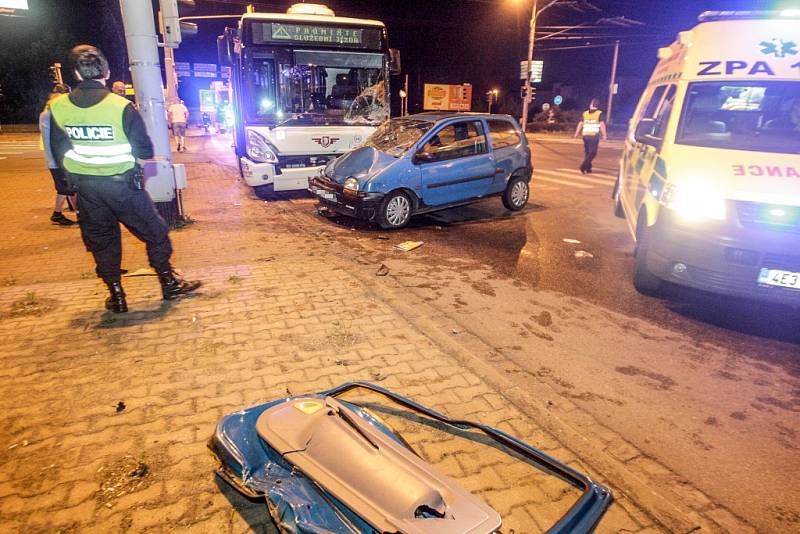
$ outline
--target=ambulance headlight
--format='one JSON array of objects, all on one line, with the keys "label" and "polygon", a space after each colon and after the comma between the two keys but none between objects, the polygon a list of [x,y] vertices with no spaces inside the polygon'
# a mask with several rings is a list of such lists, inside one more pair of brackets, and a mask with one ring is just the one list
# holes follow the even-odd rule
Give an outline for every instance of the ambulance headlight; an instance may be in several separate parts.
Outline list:
[{"label": "ambulance headlight", "polygon": [[697,186],[685,185],[667,185],[661,194],[660,203],[675,212],[682,218],[689,221],[714,220],[726,220],[726,207],[724,197],[712,189]]},{"label": "ambulance headlight", "polygon": [[253,130],[247,130],[247,153],[255,162],[272,163],[277,163],[278,161],[276,151],[265,137]]}]

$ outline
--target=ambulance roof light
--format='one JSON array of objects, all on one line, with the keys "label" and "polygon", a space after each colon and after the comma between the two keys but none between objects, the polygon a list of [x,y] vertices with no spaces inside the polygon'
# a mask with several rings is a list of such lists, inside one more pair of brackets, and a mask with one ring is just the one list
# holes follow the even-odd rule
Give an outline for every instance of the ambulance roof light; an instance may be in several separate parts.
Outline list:
[{"label": "ambulance roof light", "polygon": [[703,22],[727,20],[779,19],[783,18],[796,19],[800,19],[800,9],[788,9],[781,11],[706,11],[700,14],[698,18],[698,22]]},{"label": "ambulance roof light", "polygon": [[298,15],[302,15],[335,16],[334,11],[328,7],[322,4],[306,3],[293,4],[287,11],[287,14]]}]

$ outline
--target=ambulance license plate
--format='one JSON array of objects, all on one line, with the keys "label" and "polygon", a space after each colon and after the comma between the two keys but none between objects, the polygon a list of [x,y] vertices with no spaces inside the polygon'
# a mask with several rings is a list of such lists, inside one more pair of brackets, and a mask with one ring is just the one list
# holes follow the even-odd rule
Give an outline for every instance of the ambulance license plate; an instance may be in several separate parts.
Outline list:
[{"label": "ambulance license plate", "polygon": [[800,289],[800,273],[781,270],[762,268],[760,271],[758,279],[759,284],[764,284],[774,286],[798,289]]}]

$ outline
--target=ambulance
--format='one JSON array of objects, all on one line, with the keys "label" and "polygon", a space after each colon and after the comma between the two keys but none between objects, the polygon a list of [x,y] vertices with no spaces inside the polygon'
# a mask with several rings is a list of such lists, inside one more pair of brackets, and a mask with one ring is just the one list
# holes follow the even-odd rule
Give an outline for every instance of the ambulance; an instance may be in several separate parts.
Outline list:
[{"label": "ambulance", "polygon": [[659,60],[630,122],[614,194],[615,214],[625,219],[636,244],[633,283],[642,294],[657,294],[666,282],[721,294],[800,306],[800,9],[777,12],[704,12],[694,29],[680,33],[673,44],[658,51]]}]

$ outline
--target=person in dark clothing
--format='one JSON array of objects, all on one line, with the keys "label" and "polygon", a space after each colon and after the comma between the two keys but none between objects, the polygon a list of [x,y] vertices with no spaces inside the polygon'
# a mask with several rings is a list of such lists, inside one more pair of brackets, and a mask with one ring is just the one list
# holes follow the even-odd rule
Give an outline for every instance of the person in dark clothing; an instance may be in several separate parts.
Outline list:
[{"label": "person in dark clothing", "polygon": [[584,111],[581,119],[576,128],[574,137],[578,137],[579,133],[583,136],[584,150],[584,159],[579,168],[582,174],[592,173],[592,163],[598,152],[600,139],[607,140],[607,134],[602,111],[598,109],[599,103],[599,99],[592,99],[588,110]]},{"label": "person in dark clothing", "polygon": [[121,222],[135,236],[145,242],[149,261],[160,280],[163,299],[172,300],[201,286],[199,281],[185,281],[176,275],[170,263],[172,248],[168,233],[168,226],[158,213],[148,193],[142,188],[141,171],[136,160],[153,158],[154,150],[141,116],[128,100],[110,92],[106,87],[109,74],[108,63],[101,51],[91,45],[78,45],[70,53],[70,62],[80,83],[71,94],[62,96],[51,102],[50,146],[54,157],[67,174],[71,186],[77,191],[80,229],[86,247],[94,256],[97,275],[107,284],[110,294],[106,302],[106,309],[122,314],[128,310],[125,294],[121,284]]}]

